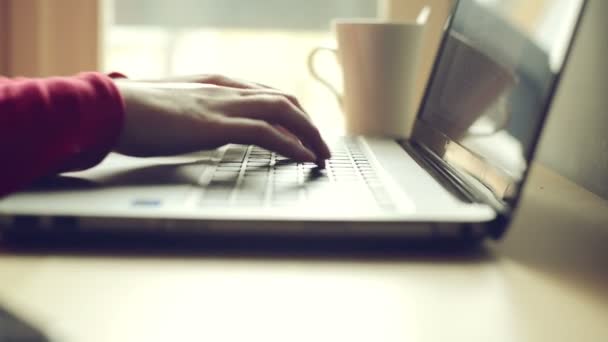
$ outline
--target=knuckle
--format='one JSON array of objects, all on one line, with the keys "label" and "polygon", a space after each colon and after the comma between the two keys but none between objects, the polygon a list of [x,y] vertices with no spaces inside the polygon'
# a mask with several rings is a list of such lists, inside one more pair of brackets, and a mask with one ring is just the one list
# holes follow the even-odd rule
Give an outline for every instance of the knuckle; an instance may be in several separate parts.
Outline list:
[{"label": "knuckle", "polygon": [[221,83],[226,81],[227,79],[227,77],[223,75],[214,73],[212,74],[208,74],[207,77],[208,81],[215,83]]},{"label": "knuckle", "polygon": [[274,106],[279,109],[284,110],[291,108],[291,104],[289,100],[286,97],[282,96],[273,96],[272,102],[273,106]]},{"label": "knuckle", "polygon": [[206,119],[204,123],[205,128],[208,133],[207,134],[212,137],[216,136],[226,138],[226,135],[223,133],[229,132],[232,128],[230,122],[224,117],[213,115],[209,115]]},{"label": "knuckle", "polygon": [[285,94],[284,96],[290,101],[296,104],[299,103],[299,102],[296,96],[292,94]]},{"label": "knuckle", "polygon": [[210,74],[205,74],[201,75],[201,78],[203,78],[207,80],[208,81],[212,81],[210,82],[217,80],[217,78],[220,76],[217,74],[213,74],[214,73]]},{"label": "knuckle", "polygon": [[255,138],[266,138],[271,135],[272,135],[273,131],[273,130],[272,126],[268,123],[264,121],[257,121],[252,125],[251,129],[251,133],[254,137]]}]

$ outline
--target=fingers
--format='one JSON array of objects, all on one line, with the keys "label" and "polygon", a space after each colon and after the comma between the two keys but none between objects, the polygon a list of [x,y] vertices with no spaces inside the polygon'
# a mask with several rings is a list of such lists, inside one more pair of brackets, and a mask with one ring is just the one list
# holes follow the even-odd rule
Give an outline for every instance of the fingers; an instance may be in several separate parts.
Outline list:
[{"label": "fingers", "polygon": [[184,82],[209,84],[223,87],[241,89],[242,91],[242,95],[254,95],[264,93],[281,95],[286,97],[288,99],[303,112],[308,116],[303,107],[295,96],[284,93],[274,88],[258,83],[232,78],[217,74],[206,74],[208,75],[184,76],[172,77],[163,79],[162,82]]},{"label": "fingers", "polygon": [[218,74],[204,74],[200,75],[177,76],[169,77],[156,80],[142,80],[146,82],[175,82],[198,83],[204,83],[227,87],[242,89],[276,89],[260,83],[237,79],[232,78]]},{"label": "fingers", "polygon": [[206,75],[198,78],[199,82],[232,88],[242,89],[241,94],[246,95],[257,95],[265,93],[284,96],[303,112],[308,116],[303,107],[295,96],[279,91],[280,90],[259,83],[236,79],[220,75]]},{"label": "fingers", "polygon": [[299,162],[314,162],[316,159],[316,155],[290,136],[282,133],[272,125],[264,121],[257,120],[246,118],[228,118],[225,127],[225,133],[231,137],[231,142],[242,144],[253,144],[279,153],[284,156]]},{"label": "fingers", "polygon": [[[276,128],[282,133],[287,135],[293,139],[298,140],[299,140],[293,133],[283,127],[279,125],[276,125],[275,128]],[[315,162],[319,168],[325,168],[326,166],[326,159],[324,158],[317,157],[317,159]],[[304,144],[310,151],[312,148],[306,144]]]},{"label": "fingers", "polygon": [[[252,143],[275,151],[298,160],[309,160],[311,155],[313,155],[312,161],[316,161],[320,166],[324,166],[324,161],[331,156],[328,148],[296,97],[258,83],[240,80],[218,75],[200,75],[172,79],[175,81],[201,83],[215,85],[226,91],[225,97],[218,96],[220,105],[214,110],[233,119],[242,119],[230,136],[236,139],[252,140],[252,142],[242,141],[242,143]],[[258,132],[261,136],[249,136],[252,130]],[[287,130],[290,134],[286,134],[276,127],[281,127]],[[264,138],[263,134],[269,134],[268,138]],[[244,138],[239,134],[245,134]]]},{"label": "fingers", "polygon": [[226,77],[227,76],[212,74],[214,75],[205,75],[198,77],[197,82],[204,83],[212,84],[220,86],[242,89],[273,89],[269,87],[258,83]]},{"label": "fingers", "polygon": [[275,125],[279,125],[288,130],[300,140],[304,145],[309,147],[316,155],[319,161],[327,159],[331,156],[328,148],[317,129],[301,110],[283,96],[269,95],[259,95],[257,96],[247,96],[235,101],[233,104],[234,108],[230,111],[230,115],[234,117],[241,117],[264,121]]},{"label": "fingers", "polygon": [[284,96],[297,107],[308,116],[308,115],[299,101],[295,96],[280,91],[280,90],[258,83],[240,80],[218,75],[212,75],[207,77],[205,83],[232,88],[242,89],[241,94],[246,96],[249,95],[253,95],[270,94]]},{"label": "fingers", "polygon": [[240,92],[242,96],[252,96],[267,95],[280,96],[284,97],[290,101],[294,105],[308,118],[310,117],[298,100],[294,95],[288,94],[276,89],[268,88],[262,89],[245,89]]}]

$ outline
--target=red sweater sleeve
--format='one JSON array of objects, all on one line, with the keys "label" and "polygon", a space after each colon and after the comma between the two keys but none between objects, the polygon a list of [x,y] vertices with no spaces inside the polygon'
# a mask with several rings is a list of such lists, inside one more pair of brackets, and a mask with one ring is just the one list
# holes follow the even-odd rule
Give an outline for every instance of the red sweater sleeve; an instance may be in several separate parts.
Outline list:
[{"label": "red sweater sleeve", "polygon": [[41,177],[58,172],[89,168],[100,162],[109,152],[118,138],[123,124],[124,114],[124,104],[119,92],[110,77],[100,73],[89,72],[80,74],[74,77],[58,77],[42,79],[29,79],[23,78],[9,79],[0,77],[0,197],[21,188]]}]

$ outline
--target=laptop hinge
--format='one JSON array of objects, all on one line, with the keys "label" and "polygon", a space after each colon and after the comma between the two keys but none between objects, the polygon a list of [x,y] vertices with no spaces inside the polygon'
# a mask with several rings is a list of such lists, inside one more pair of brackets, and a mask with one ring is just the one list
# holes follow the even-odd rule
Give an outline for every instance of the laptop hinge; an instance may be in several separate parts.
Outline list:
[{"label": "laptop hinge", "polygon": [[473,180],[467,177],[439,157],[430,149],[413,141],[401,141],[400,144],[416,161],[428,171],[449,191],[460,199],[468,203],[480,203],[488,205],[494,209],[500,215],[506,215],[510,212],[508,204],[497,199],[490,190],[485,188],[481,183],[474,185]]}]

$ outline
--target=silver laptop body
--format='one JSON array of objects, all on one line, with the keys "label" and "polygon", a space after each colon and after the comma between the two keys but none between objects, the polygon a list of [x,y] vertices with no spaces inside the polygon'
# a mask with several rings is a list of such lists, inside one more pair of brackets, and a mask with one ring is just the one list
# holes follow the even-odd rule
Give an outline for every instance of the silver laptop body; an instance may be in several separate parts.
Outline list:
[{"label": "silver laptop body", "polygon": [[[217,235],[248,234],[252,235],[398,237],[421,239],[451,238],[477,241],[486,236],[497,238],[505,231],[519,198],[539,136],[585,6],[585,0],[566,0],[541,12],[529,22],[520,22],[500,5],[492,5],[480,0],[458,1],[447,23],[444,36],[411,139],[403,141],[364,137],[338,138],[333,143],[333,155],[325,171],[311,165],[291,163],[280,156],[253,146],[230,145],[214,151],[172,157],[140,159],[113,154],[92,170],[62,175],[45,180],[27,190],[0,200],[0,233],[72,231],[160,231],[172,234]],[[477,57],[470,59],[471,50]]]}]

